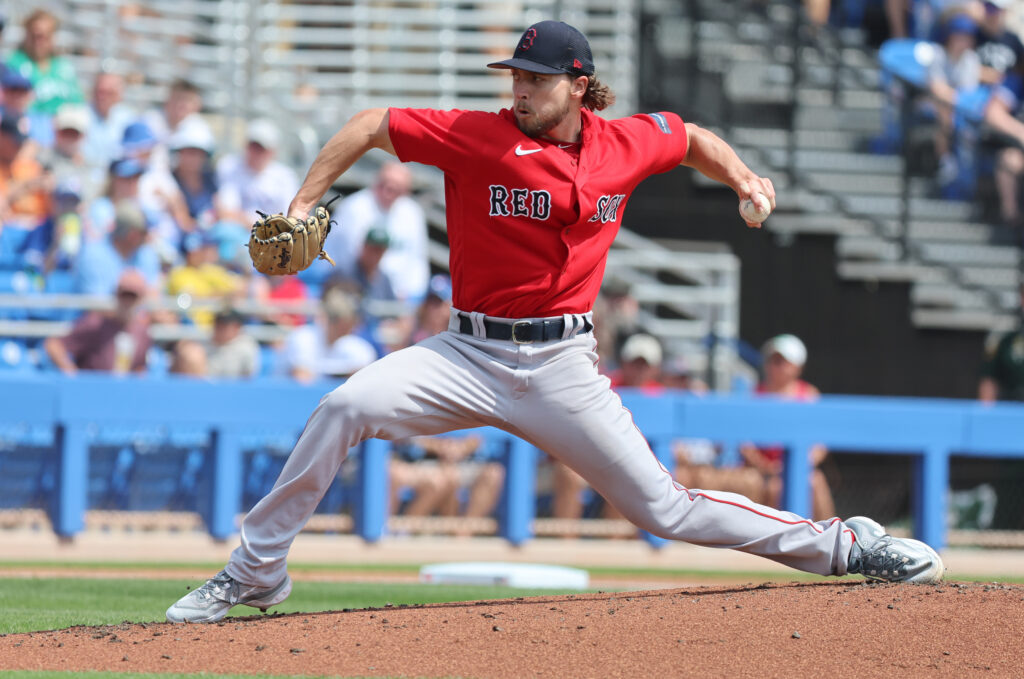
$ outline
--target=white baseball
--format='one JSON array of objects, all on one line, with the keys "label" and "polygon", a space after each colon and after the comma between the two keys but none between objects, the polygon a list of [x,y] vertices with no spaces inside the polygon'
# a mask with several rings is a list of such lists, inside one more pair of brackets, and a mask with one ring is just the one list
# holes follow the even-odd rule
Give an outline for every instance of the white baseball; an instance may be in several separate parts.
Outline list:
[{"label": "white baseball", "polygon": [[754,193],[751,199],[745,199],[740,202],[739,208],[739,212],[746,222],[751,223],[760,223],[766,220],[771,212],[771,208],[770,203],[767,197],[760,193]]}]

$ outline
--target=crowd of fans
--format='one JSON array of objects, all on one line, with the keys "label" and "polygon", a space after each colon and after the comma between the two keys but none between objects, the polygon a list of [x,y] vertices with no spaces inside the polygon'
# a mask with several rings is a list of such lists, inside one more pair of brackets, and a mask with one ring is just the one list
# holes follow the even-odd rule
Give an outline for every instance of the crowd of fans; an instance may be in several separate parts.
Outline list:
[{"label": "crowd of fans", "polygon": [[[932,173],[937,196],[976,201],[981,217],[995,224],[997,241],[1016,242],[1022,230],[1021,177],[1024,173],[1024,123],[1021,118],[1024,93],[1024,42],[1020,39],[1024,23],[1024,6],[1014,0],[862,0],[840,4],[860,6],[870,34],[878,37],[886,75],[883,84],[886,93],[885,130],[871,145],[877,151],[898,152],[909,138],[912,156],[908,161],[919,172]],[[932,130],[927,144],[915,143],[918,130]],[[904,105],[910,103],[911,120],[903,120]]]}]

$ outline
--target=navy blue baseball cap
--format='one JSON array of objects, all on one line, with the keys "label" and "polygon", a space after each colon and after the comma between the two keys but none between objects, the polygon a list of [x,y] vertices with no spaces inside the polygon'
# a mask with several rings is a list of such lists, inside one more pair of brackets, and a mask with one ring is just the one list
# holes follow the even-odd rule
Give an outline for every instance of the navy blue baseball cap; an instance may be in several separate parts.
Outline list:
[{"label": "navy blue baseball cap", "polygon": [[534,73],[551,74],[567,73],[574,76],[593,75],[595,70],[590,46],[585,36],[575,28],[563,22],[547,20],[533,25],[524,32],[516,48],[513,58],[488,64],[489,68],[510,69],[520,69]]},{"label": "navy blue baseball cap", "polygon": [[6,89],[29,90],[33,89],[32,81],[17,70],[9,67],[6,67],[4,72],[0,76],[0,86]]}]

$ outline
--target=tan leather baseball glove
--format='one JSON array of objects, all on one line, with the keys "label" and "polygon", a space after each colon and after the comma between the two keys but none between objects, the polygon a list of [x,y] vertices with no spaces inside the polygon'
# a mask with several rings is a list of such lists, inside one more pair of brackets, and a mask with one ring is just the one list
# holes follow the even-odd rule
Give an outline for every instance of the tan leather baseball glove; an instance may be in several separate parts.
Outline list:
[{"label": "tan leather baseball glove", "polygon": [[324,242],[331,228],[330,214],[325,207],[318,206],[310,217],[304,221],[279,213],[270,215],[257,211],[261,218],[253,224],[248,245],[250,257],[256,270],[267,275],[283,275],[294,274],[307,268],[317,259],[323,259],[334,265],[334,261],[323,250]]}]

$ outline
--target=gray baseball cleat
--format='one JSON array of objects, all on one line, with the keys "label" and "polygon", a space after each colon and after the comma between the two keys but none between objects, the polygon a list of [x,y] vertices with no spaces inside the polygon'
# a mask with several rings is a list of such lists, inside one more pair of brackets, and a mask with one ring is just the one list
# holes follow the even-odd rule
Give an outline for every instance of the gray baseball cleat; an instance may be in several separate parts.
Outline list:
[{"label": "gray baseball cleat", "polygon": [[943,562],[937,553],[929,546],[918,540],[893,537],[887,534],[881,525],[867,517],[854,517],[844,521],[845,526],[852,530],[856,538],[851,550],[848,565],[848,573],[859,573],[870,579],[887,581],[926,584],[941,582],[944,574]]},{"label": "gray baseball cleat", "polygon": [[263,610],[284,601],[290,593],[292,585],[289,575],[274,587],[263,587],[244,585],[238,582],[222,570],[202,586],[181,598],[166,611],[166,618],[171,623],[200,623],[215,622],[221,620],[233,606],[243,604]]}]

